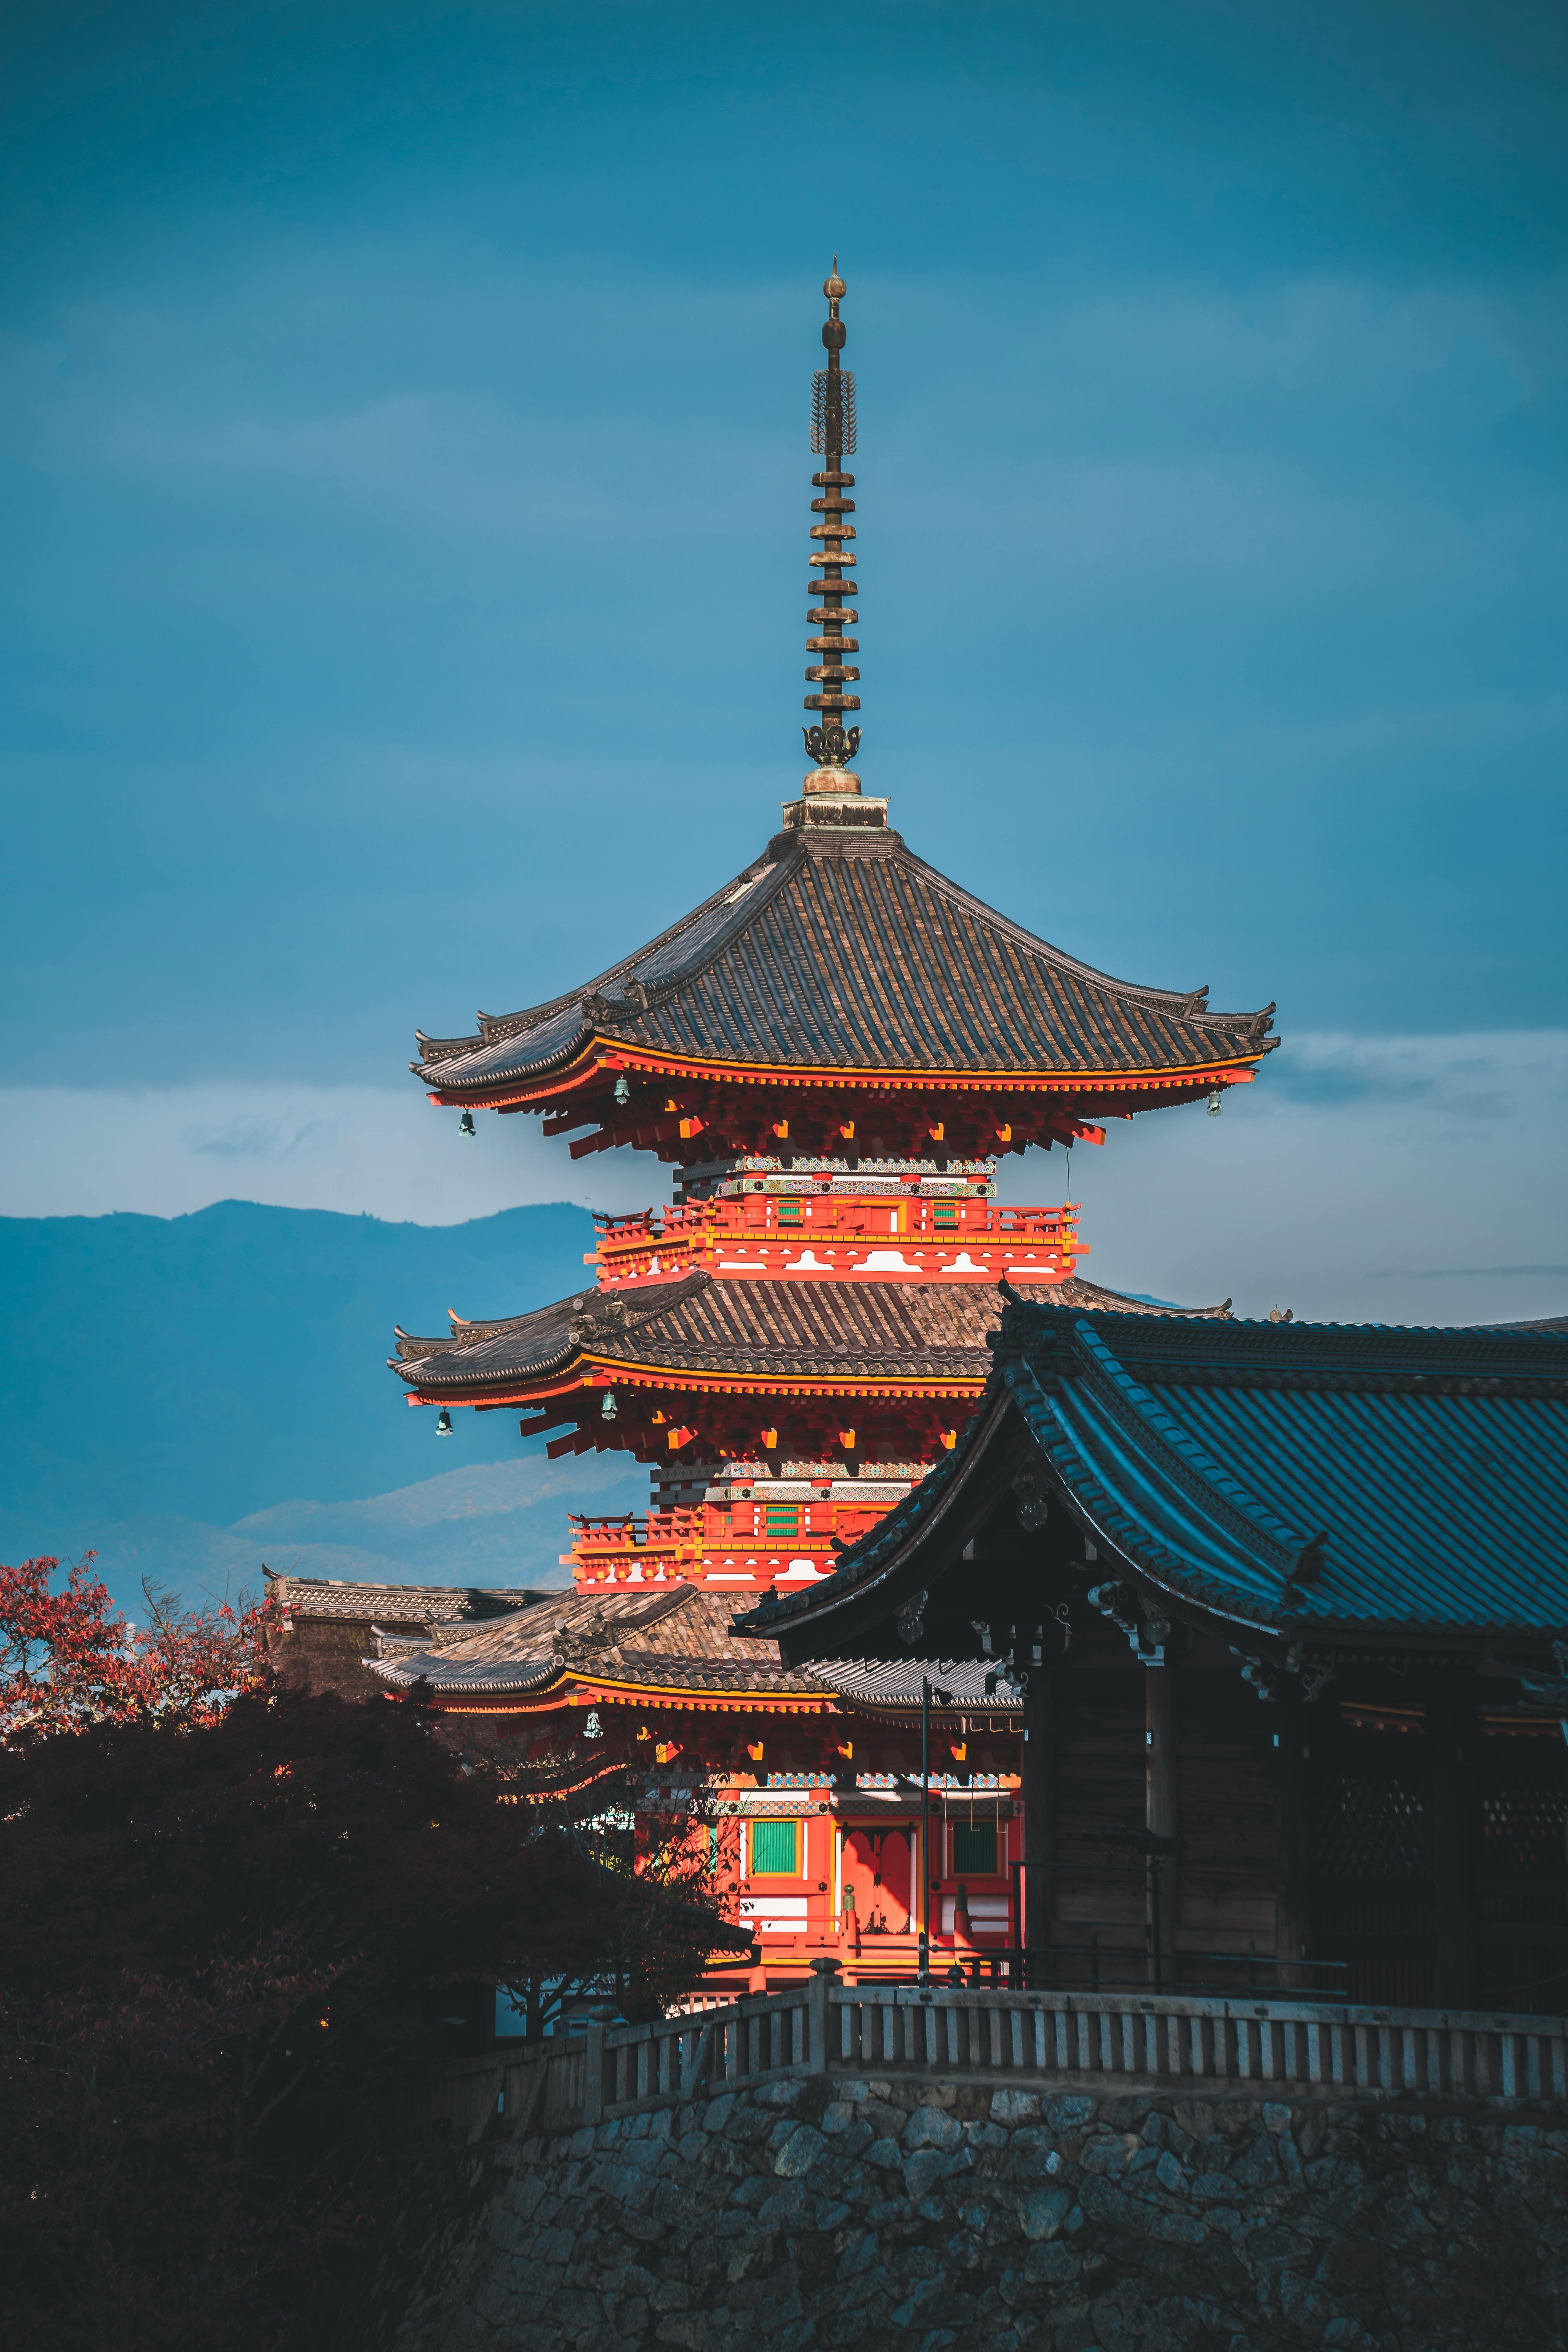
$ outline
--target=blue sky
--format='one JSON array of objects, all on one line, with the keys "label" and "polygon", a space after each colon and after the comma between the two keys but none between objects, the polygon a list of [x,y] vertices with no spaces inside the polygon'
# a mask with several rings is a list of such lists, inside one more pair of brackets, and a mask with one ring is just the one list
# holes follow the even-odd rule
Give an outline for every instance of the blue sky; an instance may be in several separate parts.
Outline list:
[{"label": "blue sky", "polygon": [[[443,1033],[554,992],[658,929],[757,851],[800,773],[808,393],[827,257],[840,250],[859,402],[864,776],[921,852],[1044,934],[1110,970],[1247,1009],[1274,997],[1287,1047],[1224,1120],[1151,1119],[1079,1174],[1107,1279],[1168,1295],[1290,1291],[1303,1311],[1443,1320],[1568,1310],[1563,919],[1568,353],[1568,19],[1552,7],[862,5],[835,19],[788,6],[72,5],[9,12],[0,214],[0,461],[11,527],[3,564],[7,1061],[0,1093],[0,1212],[188,1208],[227,1193],[442,1220],[561,1193],[627,1205],[660,1187],[646,1165],[577,1173],[523,1135],[458,1147],[402,1076],[415,1024]],[[1011,1170],[1015,1196],[1060,1192],[1055,1162]]]}]

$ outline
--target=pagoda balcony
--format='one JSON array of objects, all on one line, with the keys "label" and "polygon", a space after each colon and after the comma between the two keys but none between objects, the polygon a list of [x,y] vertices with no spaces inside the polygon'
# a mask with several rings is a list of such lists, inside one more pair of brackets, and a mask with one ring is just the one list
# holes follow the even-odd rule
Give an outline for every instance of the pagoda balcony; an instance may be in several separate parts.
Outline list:
[{"label": "pagoda balcony", "polygon": [[837,1500],[826,1491],[809,1500],[779,1501],[768,1496],[612,1518],[570,1515],[571,1549],[559,1557],[579,1587],[688,1581],[742,1591],[811,1581],[834,1572],[837,1549],[865,1534],[894,1506],[894,1496],[878,1502]]},{"label": "pagoda balcony", "polygon": [[598,1220],[599,1245],[584,1262],[597,1268],[601,1288],[610,1289],[669,1280],[699,1269],[727,1278],[995,1283],[1001,1278],[1049,1286],[1068,1280],[1089,1248],[1078,1235],[1079,1206],[1012,1207],[979,1199],[935,1200],[919,1196],[836,1196],[825,1190],[814,1194],[756,1193]]}]

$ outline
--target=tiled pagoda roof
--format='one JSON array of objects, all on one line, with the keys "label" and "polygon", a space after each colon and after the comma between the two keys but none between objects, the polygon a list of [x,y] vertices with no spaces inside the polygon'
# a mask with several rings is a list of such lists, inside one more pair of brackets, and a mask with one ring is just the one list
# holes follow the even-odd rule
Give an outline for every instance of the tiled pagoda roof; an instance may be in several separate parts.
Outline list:
[{"label": "tiled pagoda roof", "polygon": [[1135,1108],[1138,1089],[1200,1088],[1209,1073],[1249,1069],[1268,1051],[1271,1008],[1229,1015],[1205,1010],[1206,990],[1173,991],[1126,983],[1092,969],[1009,920],[916,856],[895,831],[782,833],[753,865],[647,945],[569,992],[513,1015],[480,1016],[478,1034],[455,1040],[421,1037],[416,1073],[446,1100],[472,1103],[543,1098],[609,1047],[632,1069],[751,1073],[867,1084],[1039,1082],[1087,1091],[1085,1108]]},{"label": "tiled pagoda roof", "polygon": [[843,1645],[838,1612],[877,1598],[888,1609],[943,1573],[963,1539],[965,1494],[983,1490],[987,1459],[1016,1441],[1020,1418],[1054,1491],[1099,1551],[1096,1577],[1131,1572],[1151,1588],[1239,1625],[1301,1639],[1393,1628],[1568,1632],[1568,1334],[1540,1328],[1418,1329],[1085,1315],[1068,1307],[1022,1303],[1006,1307],[988,1392],[952,1451],[906,1501],[843,1556],[835,1576],[803,1593],[771,1595],[743,1621],[751,1630],[778,1632],[796,1656]]},{"label": "tiled pagoda roof", "polygon": [[[920,1282],[730,1281],[701,1271],[627,1292],[590,1291],[508,1320],[464,1322],[456,1318],[450,1337],[419,1338],[399,1332],[393,1369],[419,1394],[442,1402],[482,1402],[573,1383],[586,1366],[675,1375],[761,1382],[798,1381],[826,1391],[843,1383],[905,1380],[978,1390],[991,1367],[985,1336],[997,1321],[997,1296],[990,1286]],[[1079,1308],[1112,1308],[1140,1316],[1163,1313],[1074,1278],[1054,1286],[1030,1286],[1022,1295],[1063,1298]],[[1190,1310],[1200,1318],[1223,1316],[1225,1308]]]}]

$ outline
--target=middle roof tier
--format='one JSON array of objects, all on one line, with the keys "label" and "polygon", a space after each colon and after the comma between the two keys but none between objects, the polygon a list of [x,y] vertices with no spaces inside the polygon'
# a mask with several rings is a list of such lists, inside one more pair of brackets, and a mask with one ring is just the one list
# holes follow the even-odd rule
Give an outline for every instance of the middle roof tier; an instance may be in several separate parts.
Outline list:
[{"label": "middle roof tier", "polygon": [[[973,1406],[989,1371],[988,1338],[1000,1307],[990,1285],[824,1279],[809,1282],[725,1278],[702,1270],[616,1292],[594,1288],[520,1317],[473,1322],[453,1316],[451,1334],[435,1339],[398,1332],[393,1367],[419,1405],[530,1408],[524,1434],[560,1431],[547,1449],[552,1455],[608,1449],[662,1463],[687,1448],[713,1458],[937,1459]],[[1019,1297],[1142,1312],[1142,1304],[1072,1277],[1059,1283],[1014,1286]]]}]

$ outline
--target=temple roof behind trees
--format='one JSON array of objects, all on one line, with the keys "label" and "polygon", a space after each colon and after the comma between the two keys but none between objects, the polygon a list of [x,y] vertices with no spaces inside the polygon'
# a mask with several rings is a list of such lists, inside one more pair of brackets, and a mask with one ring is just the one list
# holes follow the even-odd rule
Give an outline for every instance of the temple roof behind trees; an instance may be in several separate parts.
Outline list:
[{"label": "temple roof behind trees", "polygon": [[311,1619],[332,1619],[460,1627],[516,1614],[546,1598],[532,1588],[489,1588],[359,1582],[308,1578],[264,1567],[268,1597],[288,1615]]},{"label": "temple roof behind trees", "polygon": [[755,863],[655,940],[567,993],[510,1016],[480,1015],[473,1037],[420,1040],[416,1074],[452,1101],[543,1096],[598,1043],[692,1067],[850,1075],[860,1079],[1015,1077],[1105,1083],[1110,1108],[1139,1085],[1199,1086],[1204,1072],[1252,1066],[1279,1041],[1268,1035],[1272,1010],[1229,1015],[1205,1010],[1206,989],[1170,990],[1130,984],[1094,970],[1007,919],[913,855],[896,832],[783,833]]},{"label": "temple roof behind trees", "polygon": [[[465,1322],[454,1317],[451,1337],[421,1339],[399,1332],[394,1368],[418,1392],[450,1402],[476,1400],[560,1375],[564,1381],[582,1360],[751,1380],[802,1380],[825,1388],[840,1380],[914,1379],[940,1383],[983,1381],[990,1367],[986,1336],[997,1320],[997,1295],[990,1286],[905,1282],[728,1280],[700,1271],[626,1292],[590,1291],[507,1320]],[[1229,1305],[1185,1311],[1147,1306],[1080,1279],[1056,1286],[1027,1286],[1019,1294],[1138,1316],[1224,1318]]]},{"label": "temple roof behind trees", "polygon": [[988,1391],[955,1447],[907,1501],[844,1554],[836,1575],[805,1593],[771,1596],[742,1622],[782,1636],[788,1655],[839,1654],[875,1610],[889,1612],[952,1568],[987,1474],[1025,1432],[1052,1503],[1098,1550],[1085,1583],[1130,1572],[1149,1589],[1239,1626],[1305,1639],[1394,1628],[1559,1633],[1568,1628],[1568,1335],[1546,1329],[1422,1329],[1100,1316],[1023,1302],[1006,1307]]},{"label": "temple roof behind trees", "polygon": [[387,1643],[380,1659],[367,1662],[386,1684],[405,1688],[423,1677],[437,1695],[539,1696],[564,1682],[609,1683],[634,1691],[690,1692],[693,1696],[734,1692],[827,1698],[832,1696],[815,1673],[784,1666],[775,1641],[733,1632],[739,1600],[680,1585],[650,1591],[562,1594],[490,1628],[436,1644]]}]

